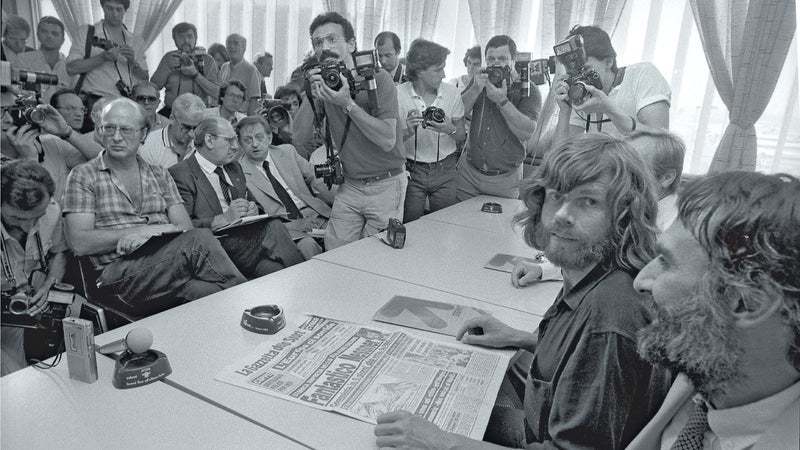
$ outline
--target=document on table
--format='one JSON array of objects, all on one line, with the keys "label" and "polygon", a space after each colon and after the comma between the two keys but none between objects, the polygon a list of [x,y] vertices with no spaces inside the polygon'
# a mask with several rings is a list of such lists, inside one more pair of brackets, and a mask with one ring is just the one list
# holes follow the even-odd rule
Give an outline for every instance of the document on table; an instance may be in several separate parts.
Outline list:
[{"label": "document on table", "polygon": [[524,262],[539,264],[541,264],[546,261],[543,254],[537,255],[532,258],[499,253],[492,257],[484,266],[484,268],[510,273],[512,272],[514,267],[517,263]]},{"label": "document on table", "polygon": [[218,227],[213,229],[213,233],[224,231],[244,225],[263,220],[273,217],[281,217],[277,216],[268,214],[261,214],[258,215],[242,217],[232,222]]},{"label": "document on table", "polygon": [[450,344],[422,338],[400,331],[391,332],[318,316],[311,316],[295,329],[285,329],[247,356],[224,368],[214,379],[319,409],[336,412],[373,424],[380,414],[400,409],[411,411],[431,421],[444,430],[480,440],[483,436],[494,402],[512,353],[507,351],[492,351],[458,344],[454,341]]},{"label": "document on table", "polygon": [[395,296],[373,315],[373,321],[384,322],[452,336],[455,336],[463,323],[470,319],[489,314],[485,311],[477,308],[403,296]]}]

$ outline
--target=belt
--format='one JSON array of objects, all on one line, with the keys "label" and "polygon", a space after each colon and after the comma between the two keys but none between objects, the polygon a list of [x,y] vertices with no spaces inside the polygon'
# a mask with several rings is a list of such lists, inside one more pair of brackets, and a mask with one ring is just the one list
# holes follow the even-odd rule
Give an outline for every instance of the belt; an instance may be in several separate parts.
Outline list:
[{"label": "belt", "polygon": [[367,184],[372,183],[393,177],[400,174],[404,171],[404,167],[399,167],[401,168],[394,169],[375,176],[371,177],[358,178],[346,177],[348,180],[362,182],[360,183]]},{"label": "belt", "polygon": [[494,170],[483,170],[485,169],[475,167],[475,169],[481,173],[481,174],[489,176],[493,176],[506,174],[511,172],[512,171]]},{"label": "belt", "polygon": [[414,159],[407,158],[407,164],[412,165],[431,166],[439,164],[448,159],[456,156],[458,154],[454,152],[444,158],[443,158],[438,161],[428,163],[424,162],[421,162],[413,160]]}]

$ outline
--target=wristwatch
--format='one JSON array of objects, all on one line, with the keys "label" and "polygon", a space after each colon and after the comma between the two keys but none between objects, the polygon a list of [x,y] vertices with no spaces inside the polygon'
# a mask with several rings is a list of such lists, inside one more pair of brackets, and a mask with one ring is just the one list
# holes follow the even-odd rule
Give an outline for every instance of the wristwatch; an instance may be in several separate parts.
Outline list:
[{"label": "wristwatch", "polygon": [[501,108],[505,106],[505,105],[509,103],[509,99],[507,98],[503,99],[498,105],[500,109]]},{"label": "wristwatch", "polygon": [[350,115],[351,111],[357,106],[355,102],[351,100],[351,101],[349,104],[342,108],[344,113],[347,115]]}]

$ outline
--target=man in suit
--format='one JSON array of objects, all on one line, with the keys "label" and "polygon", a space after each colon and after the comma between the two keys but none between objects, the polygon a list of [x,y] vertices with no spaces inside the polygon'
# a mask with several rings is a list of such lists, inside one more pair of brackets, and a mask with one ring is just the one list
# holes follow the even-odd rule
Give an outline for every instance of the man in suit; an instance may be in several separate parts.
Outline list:
[{"label": "man in suit", "polygon": [[322,252],[322,247],[308,234],[313,228],[324,229],[330,216],[332,198],[321,197],[330,192],[323,186],[319,199],[312,191],[312,186],[316,181],[312,164],[301,157],[290,143],[272,147],[270,127],[261,116],[250,116],[240,121],[236,128],[243,155],[240,162],[246,181],[247,188],[256,202],[269,215],[287,215],[290,220],[286,225],[293,237],[301,236],[297,244],[304,257],[309,258]]},{"label": "man in suit", "polygon": [[[224,119],[215,117],[205,119],[196,127],[195,138],[196,152],[187,159],[169,168],[193,225],[197,227],[217,229],[245,217],[258,215],[258,207],[250,200],[241,166],[234,160],[238,150],[236,135],[230,123]],[[279,218],[269,218],[226,230],[218,239],[234,263],[247,278],[255,278],[304,261],[303,257],[289,235],[288,231]]]},{"label": "man in suit", "polygon": [[728,172],[694,179],[679,194],[677,219],[660,237],[657,245],[660,255],[640,272],[634,282],[634,288],[652,294],[647,302],[655,320],[640,332],[638,347],[642,357],[680,373],[656,415],[632,442],[629,449],[719,449],[734,448],[777,449],[800,448],[800,277],[800,179],[787,175],[766,175],[749,172]]}]

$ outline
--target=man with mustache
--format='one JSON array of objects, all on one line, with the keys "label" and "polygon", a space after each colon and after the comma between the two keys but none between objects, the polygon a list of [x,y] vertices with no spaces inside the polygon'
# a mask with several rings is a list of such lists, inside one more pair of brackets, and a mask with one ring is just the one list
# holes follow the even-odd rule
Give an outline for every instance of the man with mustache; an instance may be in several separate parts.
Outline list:
[{"label": "man with mustache", "polygon": [[749,172],[728,172],[692,180],[678,195],[678,218],[660,237],[657,246],[659,256],[640,272],[633,285],[637,290],[650,292],[652,298],[648,303],[654,314],[654,322],[639,333],[639,352],[645,359],[680,372],[659,411],[628,448],[638,449],[727,449],[732,448],[777,449],[800,448],[800,276],[800,179],[787,175],[766,175]]},{"label": "man with mustache", "polygon": [[633,289],[634,275],[654,255],[656,200],[653,180],[638,153],[619,139],[603,134],[585,134],[568,139],[551,150],[528,183],[523,196],[527,209],[517,220],[524,225],[524,237],[530,246],[543,250],[547,258],[563,270],[564,287],[540,323],[538,333],[516,330],[489,316],[468,320],[456,336],[464,343],[497,348],[518,348],[532,352],[512,365],[502,385],[482,444],[461,436],[444,432],[426,420],[401,410],[378,416],[375,431],[378,447],[427,448],[496,448],[492,444],[533,449],[554,448],[619,449],[627,445],[653,416],[667,391],[670,378],[667,372],[637,357],[636,332],[651,321],[640,294]]}]

